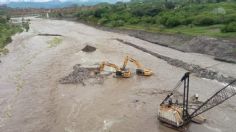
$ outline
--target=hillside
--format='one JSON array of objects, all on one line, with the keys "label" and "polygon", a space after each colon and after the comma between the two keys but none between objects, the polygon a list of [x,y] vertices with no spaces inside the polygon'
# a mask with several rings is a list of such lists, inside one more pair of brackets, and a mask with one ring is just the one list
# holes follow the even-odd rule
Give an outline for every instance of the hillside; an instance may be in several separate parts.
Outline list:
[{"label": "hillside", "polygon": [[84,21],[88,23],[110,27],[116,27],[124,29],[134,29],[143,30],[151,32],[177,33],[187,34],[193,36],[200,35],[204,35],[216,37],[232,37],[236,35],[236,3],[232,1],[233,2],[222,2],[216,3],[212,2],[208,3],[202,2],[196,2],[190,3],[186,1],[173,2],[169,2],[150,0],[145,0],[145,2],[141,2],[136,0],[132,0],[131,2],[127,3],[122,3],[120,2],[114,5],[108,4],[101,4],[97,5],[92,8],[84,9],[76,13],[76,17],[81,21]]},{"label": "hillside", "polygon": [[[82,1],[75,0],[71,0],[67,2],[63,2],[52,0],[53,1],[43,2],[11,2],[7,4],[8,7],[13,8],[35,8],[39,9],[43,8],[45,9],[60,8],[79,6],[88,6],[95,5],[102,2],[105,2],[113,4],[117,2],[118,1],[122,1],[120,0],[80,0]],[[123,0],[126,1],[128,0]]]},{"label": "hillside", "polygon": [[[181,0],[173,2],[171,1],[139,0],[132,0],[131,2],[125,3],[120,2],[113,4],[103,3],[88,7],[80,8],[74,13],[74,17],[80,22],[101,27],[101,28],[118,32],[126,33],[130,35],[150,42],[169,47],[185,52],[191,52],[211,55],[215,57],[215,59],[230,62],[236,63],[236,38],[235,40],[236,32],[236,1],[217,1],[219,2],[211,1],[194,1],[190,3],[185,0]],[[49,15],[52,17],[57,17],[62,18],[71,15],[71,13],[62,12],[54,12]]]},{"label": "hillside", "polygon": [[72,2],[62,2],[58,1],[60,2],[48,1],[50,2],[11,2],[7,4],[8,7],[13,8],[47,8],[45,9],[54,8],[59,8],[70,7],[74,5],[76,3]]}]

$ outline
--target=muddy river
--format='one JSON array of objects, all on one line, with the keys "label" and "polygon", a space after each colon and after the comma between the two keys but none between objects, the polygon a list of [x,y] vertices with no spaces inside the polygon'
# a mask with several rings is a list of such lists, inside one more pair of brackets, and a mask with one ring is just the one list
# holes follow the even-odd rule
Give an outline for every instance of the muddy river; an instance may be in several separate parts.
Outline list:
[{"label": "muddy river", "polygon": [[[165,90],[171,90],[186,71],[182,69],[170,65],[166,62],[140,50],[124,44],[116,40],[118,38],[132,42],[138,45],[147,47],[154,52],[158,52],[170,57],[176,57],[190,63],[202,62],[198,65],[208,66],[217,63],[211,57],[198,54],[184,53],[184,55],[173,50],[156,45],[122,34],[114,33],[103,31],[81,24],[73,22],[54,20],[46,20],[35,18],[31,18],[30,32],[24,32],[13,37],[13,42],[6,47],[9,49],[9,54],[0,57],[0,99],[0,131],[3,132],[175,132],[175,130],[165,127],[157,120],[157,116],[159,105],[166,96]],[[124,58],[127,54],[139,60],[145,66],[153,70],[154,75],[150,77],[142,77],[134,75],[130,78],[126,79],[107,77],[102,84],[92,83],[87,82],[86,85],[76,84],[60,84],[58,80],[73,71],[72,67],[77,64],[86,65],[90,65],[104,61],[109,61],[121,66]],[[195,132],[231,132],[236,130],[236,97],[234,97],[224,103],[203,114],[207,118],[207,122],[201,125],[191,123],[186,129],[186,131]],[[225,85],[216,81],[199,78],[192,75],[190,85],[190,95],[198,93],[201,100],[205,100]],[[236,66],[231,64],[222,63],[214,69],[232,76],[236,75]],[[94,52],[88,53],[81,51],[87,44],[97,48]],[[62,36],[44,36],[39,34],[58,34]],[[127,66],[135,73],[135,66],[131,64]]]}]

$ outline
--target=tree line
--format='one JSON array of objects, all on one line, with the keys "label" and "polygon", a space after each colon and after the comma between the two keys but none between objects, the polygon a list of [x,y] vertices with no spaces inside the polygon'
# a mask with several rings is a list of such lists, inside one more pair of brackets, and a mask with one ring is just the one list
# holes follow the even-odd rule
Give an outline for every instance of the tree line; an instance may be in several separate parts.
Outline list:
[{"label": "tree line", "polygon": [[126,25],[143,25],[163,27],[167,28],[171,28],[176,27],[181,25],[190,26],[206,26],[220,24],[224,25],[221,30],[223,32],[236,32],[236,4],[235,0],[228,1],[224,0],[163,0],[131,0],[131,2],[125,3],[119,2],[115,4],[102,3],[95,6],[89,8],[85,8],[78,10],[75,14],[78,20],[83,21],[94,24],[111,27],[118,27]]}]

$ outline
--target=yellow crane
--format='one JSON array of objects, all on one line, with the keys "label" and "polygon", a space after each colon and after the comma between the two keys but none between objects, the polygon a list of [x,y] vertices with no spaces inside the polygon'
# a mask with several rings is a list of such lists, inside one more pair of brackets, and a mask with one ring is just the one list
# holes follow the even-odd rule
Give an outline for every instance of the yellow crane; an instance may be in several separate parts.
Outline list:
[{"label": "yellow crane", "polygon": [[116,70],[115,75],[116,73],[116,77],[128,78],[131,77],[131,72],[128,70],[122,70],[121,68],[114,64],[107,62],[103,62],[101,63],[99,68],[100,72],[103,71],[105,66],[111,67],[115,69]]},{"label": "yellow crane", "polygon": [[136,74],[138,75],[145,76],[151,76],[153,74],[152,70],[144,68],[142,66],[138,61],[128,56],[126,56],[123,64],[123,67],[120,69],[125,70],[128,63],[128,61],[129,61],[135,64],[137,68],[136,70]]}]

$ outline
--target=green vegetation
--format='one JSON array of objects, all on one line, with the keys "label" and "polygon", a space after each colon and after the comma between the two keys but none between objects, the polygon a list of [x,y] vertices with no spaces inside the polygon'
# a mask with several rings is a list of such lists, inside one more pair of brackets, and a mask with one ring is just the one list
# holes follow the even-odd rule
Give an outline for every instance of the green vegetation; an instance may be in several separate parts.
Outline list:
[{"label": "green vegetation", "polygon": [[26,29],[26,32],[28,32],[30,27],[29,24],[29,22],[26,22],[21,25]]},{"label": "green vegetation", "polygon": [[4,49],[5,46],[12,41],[11,36],[18,32],[22,32],[22,30],[21,26],[18,26],[10,23],[9,20],[10,20],[9,16],[1,16],[0,14],[0,54],[3,53],[3,54],[7,53],[7,49]]},{"label": "green vegetation", "polygon": [[0,56],[1,54],[5,55],[10,52],[9,51],[9,50],[5,48],[0,48]]},{"label": "green vegetation", "polygon": [[18,25],[11,23],[11,18],[9,14],[8,15],[8,10],[10,9],[6,8],[1,8],[0,11],[0,55],[3,54],[7,54],[9,52],[8,49],[4,48],[6,45],[12,41],[11,36],[19,32],[22,32],[23,31],[22,26],[21,24]]},{"label": "green vegetation", "polygon": [[236,22],[231,22],[233,23],[230,23],[224,26],[221,30],[223,32],[236,32]]},{"label": "green vegetation", "polygon": [[57,46],[62,43],[62,38],[56,37],[55,36],[52,40],[48,41],[49,48],[52,48]]},{"label": "green vegetation", "polygon": [[125,29],[136,29],[148,31],[152,32],[175,33],[181,33],[189,35],[205,35],[217,37],[234,37],[236,34],[236,4],[235,0],[228,1],[224,0],[194,0],[190,1],[186,0],[132,0],[128,3],[119,2],[114,5],[104,3],[88,8],[83,8],[79,10],[76,14],[77,19],[84,22],[97,25],[120,28]]}]

